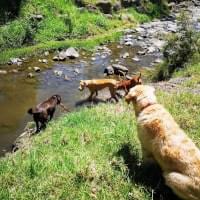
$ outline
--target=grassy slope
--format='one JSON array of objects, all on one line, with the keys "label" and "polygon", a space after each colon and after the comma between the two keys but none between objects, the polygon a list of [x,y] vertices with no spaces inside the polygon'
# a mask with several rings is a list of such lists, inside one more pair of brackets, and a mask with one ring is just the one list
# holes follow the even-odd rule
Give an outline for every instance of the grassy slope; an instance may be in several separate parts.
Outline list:
[{"label": "grassy slope", "polygon": [[[125,103],[121,102],[117,105],[109,104],[99,105],[92,108],[84,108],[78,112],[72,113],[62,117],[58,120],[51,123],[45,132],[33,138],[31,147],[20,151],[15,154],[0,160],[0,199],[76,199],[126,199],[151,200],[151,187],[134,179],[135,175],[140,174],[139,179],[149,178],[152,171],[145,172],[136,170],[136,168],[127,168],[140,162],[141,154],[140,146],[138,140],[134,115],[131,105],[129,108]],[[200,148],[200,96],[182,92],[174,94],[165,93],[164,91],[157,91],[159,102],[163,103],[180,125]],[[176,74],[176,76],[182,76],[192,72],[197,72],[193,77],[193,87],[195,87],[197,75],[200,81],[199,64]],[[163,195],[164,199],[170,199]]]},{"label": "grassy slope", "polygon": [[[114,15],[113,19],[108,19],[106,16],[99,12],[95,13],[89,12],[86,10],[82,11],[75,6],[70,0],[30,0],[23,3],[19,13],[19,17],[15,20],[5,25],[0,27],[0,64],[6,62],[11,57],[25,56],[36,53],[39,51],[47,49],[53,49],[65,47],[72,43],[79,47],[79,39],[84,39],[90,37],[90,39],[85,41],[83,45],[87,46],[87,41],[90,45],[93,37],[97,41],[99,36],[101,42],[105,42],[108,41],[108,35],[111,39],[115,32],[120,31],[129,26],[146,21],[151,19],[147,15],[138,13],[133,9],[128,10],[130,21],[124,21],[119,19],[119,17]],[[42,14],[44,18],[42,21],[34,20],[30,17],[34,14]],[[121,11],[121,15],[127,11]],[[81,45],[84,41],[80,40]],[[29,45],[29,47],[25,46]]]}]

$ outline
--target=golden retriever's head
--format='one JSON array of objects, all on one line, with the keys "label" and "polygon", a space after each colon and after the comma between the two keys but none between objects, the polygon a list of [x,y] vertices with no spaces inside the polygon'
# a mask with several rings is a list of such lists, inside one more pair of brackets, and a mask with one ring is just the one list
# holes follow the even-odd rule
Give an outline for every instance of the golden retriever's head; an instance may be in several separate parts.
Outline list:
[{"label": "golden retriever's head", "polygon": [[78,89],[81,91],[85,90],[84,89],[87,85],[86,81],[82,80],[81,79],[80,84]]},{"label": "golden retriever's head", "polygon": [[145,85],[138,85],[134,87],[133,87],[128,94],[129,95],[126,95],[125,99],[128,104],[131,102],[132,102],[137,112],[138,112],[143,108],[148,105],[154,104],[158,102],[157,101],[155,94],[155,90],[154,87]]}]

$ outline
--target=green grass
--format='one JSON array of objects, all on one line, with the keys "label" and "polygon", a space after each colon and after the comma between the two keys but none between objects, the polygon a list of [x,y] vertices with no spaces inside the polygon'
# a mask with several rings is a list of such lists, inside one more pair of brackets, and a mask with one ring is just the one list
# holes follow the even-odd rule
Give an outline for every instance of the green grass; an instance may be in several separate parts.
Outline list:
[{"label": "green grass", "polygon": [[179,71],[174,74],[174,77],[179,77],[181,76],[186,77],[190,77],[190,79],[186,81],[185,80],[184,86],[191,87],[191,88],[195,88],[196,86],[200,86],[200,63],[196,63],[198,64],[190,64],[185,68],[187,69],[181,70]]},{"label": "green grass", "polygon": [[[131,147],[131,151],[139,155],[139,146],[137,138],[136,129],[132,112],[124,112],[125,107],[121,105],[103,105],[90,109],[85,108],[78,112],[72,113],[61,118],[57,121],[52,123],[45,132],[33,138],[33,145],[26,150],[23,150],[0,161],[0,199],[54,199],[93,199],[94,194],[98,199],[129,199],[129,195],[134,195],[134,199],[149,199],[149,194],[145,192],[146,189],[141,185],[133,184],[128,175],[128,168],[124,163],[123,158],[118,155],[123,149],[127,145]],[[116,112],[119,113],[116,117]]]}]

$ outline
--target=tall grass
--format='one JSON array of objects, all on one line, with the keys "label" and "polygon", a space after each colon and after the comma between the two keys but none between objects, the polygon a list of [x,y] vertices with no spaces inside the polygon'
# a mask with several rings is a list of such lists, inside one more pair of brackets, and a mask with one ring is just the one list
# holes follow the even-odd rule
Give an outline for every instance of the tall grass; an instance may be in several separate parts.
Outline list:
[{"label": "tall grass", "polygon": [[[121,21],[115,19],[111,20],[107,18],[101,13],[91,13],[86,10],[80,10],[73,4],[71,0],[31,0],[33,1],[28,0],[28,1],[23,2],[19,15],[18,19],[0,27],[0,50],[4,50],[9,48],[13,48],[20,47],[25,43],[29,42],[33,43],[37,43],[55,40],[62,40],[72,38],[78,38],[90,36],[101,33],[113,28],[121,26]],[[44,17],[41,21],[33,19],[33,15],[37,15],[38,13]]]}]

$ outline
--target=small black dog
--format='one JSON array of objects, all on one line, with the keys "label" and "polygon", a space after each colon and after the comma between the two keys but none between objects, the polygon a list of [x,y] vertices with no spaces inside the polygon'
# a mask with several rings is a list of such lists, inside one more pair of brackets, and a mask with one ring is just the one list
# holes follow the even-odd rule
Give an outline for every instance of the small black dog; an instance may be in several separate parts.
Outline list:
[{"label": "small black dog", "polygon": [[[36,133],[40,132],[41,129],[45,129],[46,127],[47,122],[51,120],[53,117],[54,113],[56,109],[56,106],[59,105],[64,108],[64,109],[68,111],[69,110],[65,108],[63,104],[61,104],[61,96],[59,95],[54,95],[45,101],[39,104],[34,108],[30,108],[28,111],[29,114],[33,115],[33,118],[36,124]],[[39,127],[39,123],[41,124]]]}]

